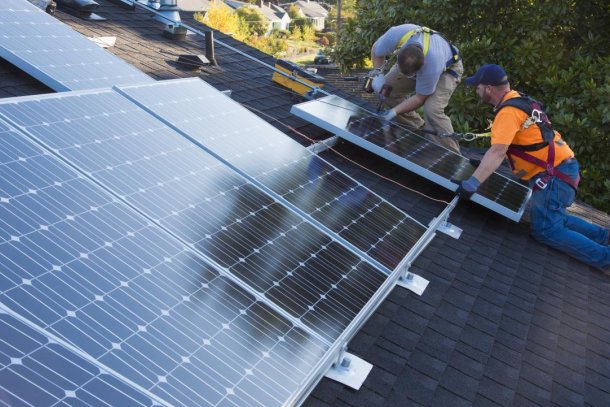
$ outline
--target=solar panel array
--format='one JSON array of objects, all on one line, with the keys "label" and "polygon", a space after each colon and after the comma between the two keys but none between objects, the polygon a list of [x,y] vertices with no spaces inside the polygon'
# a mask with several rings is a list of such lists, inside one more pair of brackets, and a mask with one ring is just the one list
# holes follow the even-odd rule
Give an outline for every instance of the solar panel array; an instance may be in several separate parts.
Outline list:
[{"label": "solar panel array", "polygon": [[[364,250],[343,240],[346,234],[335,233],[318,218],[299,208],[317,197],[315,189],[290,200],[259,181],[265,174],[249,175],[231,168],[187,135],[115,91],[109,89],[0,100],[0,305],[0,322],[15,328],[0,331],[0,378],[0,400],[33,400],[32,405],[104,403],[90,398],[102,390],[109,405],[268,406],[289,404],[297,400],[330,362],[338,341],[368,313],[372,299],[384,288],[389,270],[380,265],[384,251]],[[352,209],[346,231],[374,229],[373,236],[410,238],[393,244],[387,254],[397,265],[426,229],[319,159],[310,157],[297,182],[335,191],[328,216]],[[77,380],[42,380],[38,370],[21,366],[46,362],[28,355],[52,354],[64,359],[45,368],[45,376],[70,378],[75,369],[89,372]],[[232,107],[232,117],[260,130],[247,129],[248,138],[257,137],[271,146],[266,127],[254,121],[249,112]],[[391,216],[385,234],[369,225],[371,216]],[[170,92],[177,109],[187,115],[190,102]],[[207,136],[212,140],[223,133],[220,123],[211,121]],[[160,84],[146,89],[146,96],[158,95],[173,87]],[[329,174],[348,186],[336,187],[322,175]],[[289,155],[303,161],[303,152],[288,146]],[[178,80],[175,91],[195,82]],[[24,336],[35,338],[29,348],[21,343]],[[288,168],[295,163],[282,157]],[[385,249],[382,238],[376,244]]]},{"label": "solar panel array", "polygon": [[[44,330],[75,346],[125,383],[125,377],[169,405],[279,405],[294,392],[329,347],[328,343],[285,317],[249,289],[221,273],[198,254],[47,152],[38,148],[4,124],[1,129],[3,153],[0,165],[2,237],[0,243],[1,273],[0,298],[2,304]],[[20,348],[9,331],[0,330],[0,339],[11,347]],[[0,382],[5,392],[30,391]],[[34,378],[26,375],[24,379],[36,387]]]},{"label": "solar panel array", "polygon": [[64,91],[97,88],[119,84],[130,84],[154,81],[153,79],[114,55],[100,47],[74,30],[25,0],[1,0],[0,5],[0,56],[10,62],[56,91]]},{"label": "solar panel array", "polygon": [[[428,141],[423,137],[392,122],[385,122],[363,109],[337,96],[333,95],[295,105],[291,110],[294,114],[307,120],[352,142],[426,178],[448,189],[456,190],[457,186],[451,179],[461,180],[468,178],[474,171],[475,167],[464,157],[434,143]],[[473,195],[472,200],[515,221],[520,220],[531,193],[531,189],[495,172],[482,184],[477,193]]]},{"label": "solar panel array", "polygon": [[[243,112],[243,107],[202,81],[194,79],[186,79],[153,84],[119,87],[120,91],[170,125],[188,136],[226,163],[254,181],[258,185],[286,202],[311,219],[319,223],[339,239],[365,253],[372,259],[390,270],[396,268],[425,230],[423,226],[326,162],[252,113]],[[163,94],[163,98],[158,97],[159,92]]]}]

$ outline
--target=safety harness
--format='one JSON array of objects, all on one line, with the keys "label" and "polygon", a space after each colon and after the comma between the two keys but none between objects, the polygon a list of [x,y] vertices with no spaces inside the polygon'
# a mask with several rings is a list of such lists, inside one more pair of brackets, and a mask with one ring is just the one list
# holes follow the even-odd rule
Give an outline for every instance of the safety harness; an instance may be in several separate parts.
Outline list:
[{"label": "safety harness", "polygon": [[412,36],[416,34],[423,33],[423,54],[425,57],[428,52],[430,43],[430,39],[431,35],[438,35],[442,38],[449,44],[452,54],[452,58],[447,61],[446,65],[446,69],[461,59],[461,56],[457,47],[455,46],[449,41],[439,32],[432,30],[427,27],[418,27],[418,28],[411,30],[404,34],[399,41],[397,46],[397,50],[401,48]]},{"label": "safety harness", "polygon": [[[544,111],[541,103],[523,93],[519,93],[519,97],[512,98],[505,101],[498,105],[495,109],[495,115],[503,108],[507,106],[516,107],[529,115],[521,127],[526,128],[533,124],[537,125],[541,133],[543,142],[527,145],[510,144],[507,153],[511,167],[514,168],[513,155],[544,169],[546,173],[535,181],[534,190],[545,189],[552,177],[556,177],[570,185],[576,190],[580,181],[580,175],[577,175],[576,180],[556,169],[554,165],[555,157],[555,144],[554,140],[555,134],[550,121]],[[548,146],[548,151],[547,160],[543,161],[527,152],[537,151]]]}]

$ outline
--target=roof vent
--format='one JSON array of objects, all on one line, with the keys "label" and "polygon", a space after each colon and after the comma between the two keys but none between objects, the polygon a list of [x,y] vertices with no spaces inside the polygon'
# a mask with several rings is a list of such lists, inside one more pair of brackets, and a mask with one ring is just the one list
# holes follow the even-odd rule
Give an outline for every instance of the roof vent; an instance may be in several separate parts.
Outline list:
[{"label": "roof vent", "polygon": [[106,19],[92,12],[98,8],[99,4],[93,0],[54,0],[58,3],[60,10],[61,10],[78,17],[87,20],[102,21],[106,20]]},{"label": "roof vent", "polygon": [[210,62],[206,56],[200,54],[198,55],[187,54],[183,54],[178,56],[177,62],[181,65],[191,70],[195,70],[207,65],[210,65]]}]

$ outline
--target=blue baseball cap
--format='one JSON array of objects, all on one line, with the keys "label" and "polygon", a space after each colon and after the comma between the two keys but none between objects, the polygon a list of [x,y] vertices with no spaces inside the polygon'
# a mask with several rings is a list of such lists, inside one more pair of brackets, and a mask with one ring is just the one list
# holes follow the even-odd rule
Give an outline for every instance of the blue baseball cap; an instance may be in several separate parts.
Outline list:
[{"label": "blue baseball cap", "polygon": [[475,75],[469,77],[465,79],[464,83],[468,86],[476,86],[480,84],[496,86],[506,84],[508,83],[508,78],[506,73],[503,68],[498,65],[494,64],[485,64],[479,68]]}]

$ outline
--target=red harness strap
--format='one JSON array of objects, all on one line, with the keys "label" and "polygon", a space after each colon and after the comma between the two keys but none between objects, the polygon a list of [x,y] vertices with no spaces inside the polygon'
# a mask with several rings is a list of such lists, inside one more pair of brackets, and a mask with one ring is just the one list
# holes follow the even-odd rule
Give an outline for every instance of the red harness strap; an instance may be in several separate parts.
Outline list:
[{"label": "red harness strap", "polygon": [[[509,99],[495,108],[496,115],[499,110],[506,106],[513,106],[523,111],[529,115],[528,120],[533,119],[533,123],[537,125],[540,130],[543,142],[534,145],[522,146],[510,145],[507,152],[510,165],[514,170],[514,163],[512,157],[514,155],[544,169],[545,173],[542,177],[536,180],[534,190],[544,189],[552,177],[556,177],[570,185],[576,190],[580,181],[580,174],[574,179],[558,170],[554,167],[555,157],[555,145],[554,138],[555,134],[550,121],[544,112],[541,103],[524,94],[520,93],[519,97]],[[536,151],[546,146],[548,144],[548,153],[546,162],[527,153],[526,151]]]},{"label": "red harness strap", "polygon": [[509,148],[507,153],[511,162],[512,162],[511,155],[514,155],[522,159],[545,169],[545,175],[537,180],[534,186],[534,190],[544,189],[552,177],[556,177],[568,184],[576,190],[578,187],[580,180],[580,174],[578,174],[576,180],[558,170],[554,166],[555,151],[554,146],[554,140],[549,143],[548,157],[546,162],[522,151],[512,147]]}]

